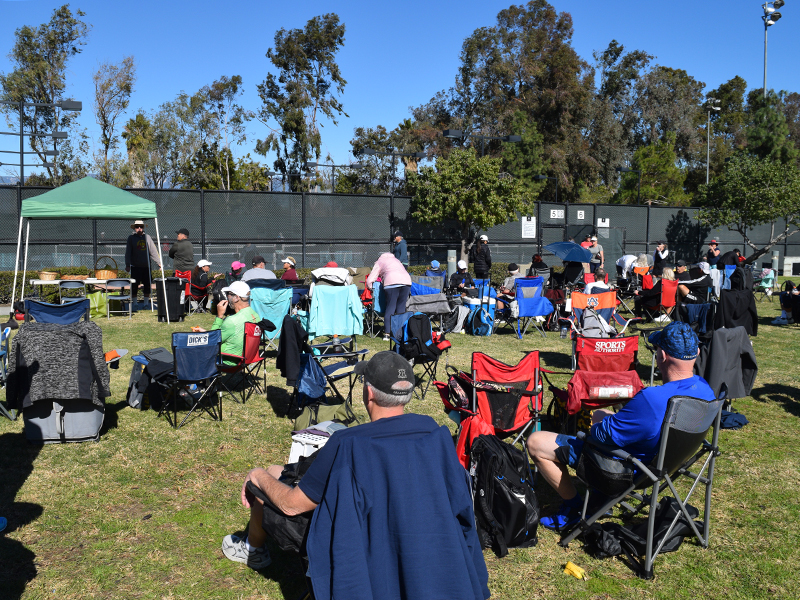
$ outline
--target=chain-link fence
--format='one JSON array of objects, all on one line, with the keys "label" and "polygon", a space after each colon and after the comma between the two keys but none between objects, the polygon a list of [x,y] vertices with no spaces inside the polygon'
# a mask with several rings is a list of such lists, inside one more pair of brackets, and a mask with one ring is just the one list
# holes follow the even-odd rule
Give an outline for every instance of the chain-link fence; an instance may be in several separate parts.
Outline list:
[{"label": "chain-link fence", "polygon": [[[448,250],[460,249],[461,229],[455,220],[436,225],[419,224],[411,216],[411,199],[407,197],[304,193],[134,189],[133,193],[156,203],[166,269],[173,266],[166,253],[178,229],[186,227],[195,246],[195,258],[206,257],[220,270],[227,269],[233,260],[240,260],[249,266],[254,255],[264,256],[269,268],[281,268],[282,259],[292,255],[299,266],[318,267],[332,260],[347,266],[371,265],[381,253],[391,249],[391,232],[400,229],[408,242],[410,264],[425,264],[434,259],[445,262]],[[556,260],[543,247],[550,243],[570,239],[580,242],[587,234],[596,234],[604,250],[606,265],[610,268],[623,254],[651,253],[658,241],[665,241],[676,260],[696,261],[705,251],[708,240],[717,239],[723,252],[738,247],[746,256],[753,253],[745,246],[741,235],[726,228],[711,229],[698,222],[698,209],[619,205],[537,203],[532,214],[487,230],[493,261],[529,264],[533,253],[541,253],[550,265]],[[94,266],[100,257],[109,256],[123,269],[126,238],[132,233],[128,221],[67,219],[34,221],[31,226],[28,265],[31,270],[70,266]],[[18,233],[19,202],[47,192],[50,188],[0,186],[0,270],[13,270]],[[781,269],[784,257],[800,257],[800,234],[772,248],[779,252]],[[760,246],[770,240],[770,224],[748,231],[748,236]],[[785,222],[777,222],[774,230],[782,232]],[[758,262],[771,262],[771,253]],[[155,238],[155,227],[146,230]]]}]

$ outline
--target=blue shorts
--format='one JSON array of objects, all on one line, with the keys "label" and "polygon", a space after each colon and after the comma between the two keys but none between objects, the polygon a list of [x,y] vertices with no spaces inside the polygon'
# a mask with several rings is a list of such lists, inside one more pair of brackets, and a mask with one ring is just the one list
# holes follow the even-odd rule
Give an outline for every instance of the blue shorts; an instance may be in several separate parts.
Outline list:
[{"label": "blue shorts", "polygon": [[562,463],[572,467],[576,467],[585,441],[577,439],[575,436],[560,434],[556,436],[556,443],[558,447],[555,452],[556,458]]}]

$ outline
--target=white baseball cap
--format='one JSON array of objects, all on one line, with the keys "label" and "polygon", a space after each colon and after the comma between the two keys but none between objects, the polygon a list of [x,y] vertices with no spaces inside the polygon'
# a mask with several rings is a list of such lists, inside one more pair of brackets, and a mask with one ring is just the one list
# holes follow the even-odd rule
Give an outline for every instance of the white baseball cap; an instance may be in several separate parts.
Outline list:
[{"label": "white baseball cap", "polygon": [[202,260],[198,261],[197,266],[203,268],[201,267],[210,266],[213,264],[211,262],[205,259],[200,259]]},{"label": "white baseball cap", "polygon": [[222,293],[230,292],[242,298],[248,298],[250,293],[250,288],[248,284],[242,281],[235,281],[230,284],[232,285],[222,288]]},{"label": "white baseball cap", "polygon": [[485,235],[481,235],[479,239],[481,240],[479,241],[488,241],[488,236],[484,234]]},{"label": "white baseball cap", "polygon": [[457,265],[459,269],[466,269],[467,267],[467,263],[463,260],[459,260],[461,261],[458,261]]}]

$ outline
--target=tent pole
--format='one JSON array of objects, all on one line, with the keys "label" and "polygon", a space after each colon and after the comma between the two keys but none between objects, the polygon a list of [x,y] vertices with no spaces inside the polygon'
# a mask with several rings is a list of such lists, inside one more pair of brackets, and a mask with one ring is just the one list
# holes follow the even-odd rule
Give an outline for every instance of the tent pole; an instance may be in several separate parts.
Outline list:
[{"label": "tent pole", "polygon": [[14,273],[14,280],[12,289],[11,308],[11,313],[12,319],[14,314],[14,308],[13,308],[16,297],[15,297],[17,277],[19,264],[20,249],[21,245],[22,229],[23,225],[24,217],[20,216],[18,239],[16,254]]},{"label": "tent pole", "polygon": [[155,219],[155,223],[157,238],[157,247],[159,256],[159,260],[161,268],[162,280],[162,286],[164,301],[164,309],[166,317],[167,323],[170,323],[167,298],[166,287],[167,287],[164,273],[162,251],[161,249],[160,236],[157,216]]},{"label": "tent pole", "polygon": [[27,271],[27,263],[29,243],[29,238],[30,220],[27,221],[26,226],[25,250],[23,268],[22,277],[21,298],[24,298],[24,290],[25,282]]}]

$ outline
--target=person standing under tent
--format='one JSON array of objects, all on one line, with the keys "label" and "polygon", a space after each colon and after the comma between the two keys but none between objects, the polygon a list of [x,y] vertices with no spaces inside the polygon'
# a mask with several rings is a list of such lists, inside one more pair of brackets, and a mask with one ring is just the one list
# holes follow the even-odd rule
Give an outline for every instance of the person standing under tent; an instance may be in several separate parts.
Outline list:
[{"label": "person standing under tent", "polygon": [[131,286],[132,298],[136,300],[139,284],[143,286],[143,294],[145,301],[149,300],[152,288],[151,273],[151,260],[156,263],[156,268],[161,270],[158,251],[151,237],[144,233],[145,223],[141,220],[136,220],[130,227],[135,231],[127,239],[125,255],[125,261],[126,269],[134,281]]}]

